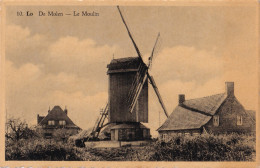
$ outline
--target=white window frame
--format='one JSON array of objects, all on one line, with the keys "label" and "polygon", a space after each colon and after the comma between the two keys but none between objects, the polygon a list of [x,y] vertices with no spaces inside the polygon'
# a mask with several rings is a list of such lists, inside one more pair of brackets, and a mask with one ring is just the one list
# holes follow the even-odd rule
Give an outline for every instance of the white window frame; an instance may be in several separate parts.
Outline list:
[{"label": "white window frame", "polygon": [[192,135],[188,132],[185,132],[184,135],[187,136]]},{"label": "white window frame", "polygon": [[237,115],[237,125],[242,125],[243,124],[243,120],[242,115]]},{"label": "white window frame", "polygon": [[60,120],[59,123],[59,125],[64,126],[66,125],[66,121],[64,120]]},{"label": "white window frame", "polygon": [[48,123],[48,125],[55,125],[55,121],[53,120],[49,120]]},{"label": "white window frame", "polygon": [[197,132],[195,132],[191,134],[194,136],[199,136],[201,134]]},{"label": "white window frame", "polygon": [[168,138],[166,133],[165,133],[163,134],[162,135],[162,139],[163,141],[167,141]]},{"label": "white window frame", "polygon": [[213,125],[215,126],[219,126],[219,115],[214,115],[213,118]]}]

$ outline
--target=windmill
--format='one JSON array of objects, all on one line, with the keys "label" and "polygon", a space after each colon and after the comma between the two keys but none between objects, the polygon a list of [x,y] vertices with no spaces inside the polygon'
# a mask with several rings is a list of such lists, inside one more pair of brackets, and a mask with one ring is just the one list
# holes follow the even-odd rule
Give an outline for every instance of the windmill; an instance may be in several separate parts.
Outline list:
[{"label": "windmill", "polygon": [[[111,140],[139,140],[148,139],[150,136],[150,132],[149,128],[145,127],[141,122],[148,123],[148,84],[149,82],[152,86],[167,118],[168,114],[153,77],[150,74],[148,70],[151,66],[160,34],[159,33],[157,37],[149,59],[148,66],[144,63],[142,55],[133,38],[119,7],[117,6],[119,13],[128,33],[131,40],[137,53],[138,57],[131,57],[127,58],[113,59],[108,65],[109,87],[109,101],[105,109],[96,123],[91,134],[91,139],[97,138],[99,134],[101,129],[106,125],[111,125],[110,131],[111,135]],[[108,117],[108,123],[104,125],[104,120]]]}]

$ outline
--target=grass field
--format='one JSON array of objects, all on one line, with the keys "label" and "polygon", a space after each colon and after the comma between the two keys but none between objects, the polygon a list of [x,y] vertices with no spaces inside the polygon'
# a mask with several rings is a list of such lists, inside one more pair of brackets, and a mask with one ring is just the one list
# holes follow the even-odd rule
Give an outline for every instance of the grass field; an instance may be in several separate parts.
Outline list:
[{"label": "grass field", "polygon": [[18,141],[14,142],[10,140],[6,140],[5,148],[6,154],[5,153],[6,160],[68,160],[83,161],[87,160],[92,161],[254,161],[256,152],[255,147],[255,143],[256,141],[255,136],[231,134],[229,135],[218,135],[216,136],[212,135],[190,136],[178,136],[174,137],[168,142],[164,142],[157,140],[151,141],[148,145],[140,147],[130,147],[132,146],[117,148],[78,148],[73,144],[55,140],[48,140],[40,138],[22,139]]}]

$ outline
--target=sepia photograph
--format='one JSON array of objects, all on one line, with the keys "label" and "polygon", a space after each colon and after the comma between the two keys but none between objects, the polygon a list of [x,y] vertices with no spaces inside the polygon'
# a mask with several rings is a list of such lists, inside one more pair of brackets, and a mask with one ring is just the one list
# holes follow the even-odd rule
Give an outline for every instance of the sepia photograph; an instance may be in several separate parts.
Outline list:
[{"label": "sepia photograph", "polygon": [[1,66],[4,86],[3,107],[3,151],[4,161],[46,161],[45,166],[50,161],[123,161],[178,162],[231,162],[257,162],[257,124],[259,87],[258,80],[259,63],[258,58],[258,9],[255,3],[233,4],[219,3],[215,6],[209,3],[202,5],[137,5],[112,4],[108,5],[75,4],[71,5],[7,4],[3,6],[2,39],[4,49]]}]

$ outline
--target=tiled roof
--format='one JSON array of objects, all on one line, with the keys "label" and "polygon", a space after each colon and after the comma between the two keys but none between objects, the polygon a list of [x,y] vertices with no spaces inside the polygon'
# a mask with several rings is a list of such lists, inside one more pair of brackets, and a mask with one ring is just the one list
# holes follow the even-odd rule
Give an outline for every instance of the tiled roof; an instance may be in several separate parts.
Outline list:
[{"label": "tiled roof", "polygon": [[109,70],[124,69],[137,69],[140,63],[140,61],[138,57],[128,57],[126,58],[114,59],[110,62],[111,63],[107,65],[108,69]]},{"label": "tiled roof", "polygon": [[222,94],[218,94],[210,96],[199,98],[187,100],[182,104],[188,108],[189,108],[203,112],[204,112],[210,115],[214,115],[217,110],[226,98],[226,94],[224,93],[220,93]]},{"label": "tiled roof", "polygon": [[66,127],[75,128],[80,128],[73,123],[73,122],[67,115],[60,107],[61,106],[54,106],[54,108],[50,111],[49,111],[47,116],[43,118],[39,124],[40,125],[48,125],[48,121],[51,120],[58,121],[62,120],[66,121]]},{"label": "tiled roof", "polygon": [[158,130],[158,131],[169,130],[174,130],[193,129],[197,129],[199,128],[208,122],[211,118],[211,116],[209,116],[196,112],[194,112],[190,110],[180,106],[177,106],[171,114],[164,123]]},{"label": "tiled roof", "polygon": [[187,100],[183,102],[183,104],[177,106],[169,117],[165,122],[158,130],[158,131],[167,130],[172,130],[193,129],[197,129],[201,127],[207,123],[211,118],[211,116],[215,114],[218,109],[225,100],[227,97],[225,93],[220,93],[222,94],[218,94],[210,96],[199,98]]}]

